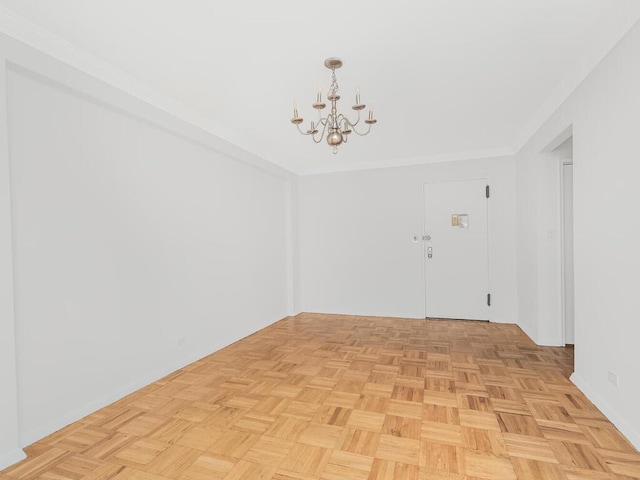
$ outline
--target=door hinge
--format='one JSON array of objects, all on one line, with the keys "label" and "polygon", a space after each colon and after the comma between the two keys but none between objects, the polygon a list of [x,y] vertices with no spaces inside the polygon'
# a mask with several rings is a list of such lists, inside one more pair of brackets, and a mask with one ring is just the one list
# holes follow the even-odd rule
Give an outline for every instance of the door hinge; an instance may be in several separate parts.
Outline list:
[{"label": "door hinge", "polygon": [[487,305],[490,306],[491,306],[491,295],[489,292],[487,295]]},{"label": "door hinge", "polygon": [[486,196],[486,198],[489,198],[490,196],[490,186],[488,185],[487,184],[485,192]]}]

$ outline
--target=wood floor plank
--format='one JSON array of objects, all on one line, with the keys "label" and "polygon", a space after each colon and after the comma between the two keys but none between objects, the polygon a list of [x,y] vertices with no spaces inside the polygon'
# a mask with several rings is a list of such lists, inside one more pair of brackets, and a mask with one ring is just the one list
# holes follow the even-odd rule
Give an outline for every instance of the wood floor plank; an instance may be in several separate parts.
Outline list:
[{"label": "wood floor plank", "polygon": [[640,454],[569,380],[574,354],[571,348],[538,347],[516,326],[452,320],[425,320],[310,314],[302,314],[283,320],[159,380],[25,448],[27,459],[1,472],[0,480],[516,480],[628,480],[640,477]]}]

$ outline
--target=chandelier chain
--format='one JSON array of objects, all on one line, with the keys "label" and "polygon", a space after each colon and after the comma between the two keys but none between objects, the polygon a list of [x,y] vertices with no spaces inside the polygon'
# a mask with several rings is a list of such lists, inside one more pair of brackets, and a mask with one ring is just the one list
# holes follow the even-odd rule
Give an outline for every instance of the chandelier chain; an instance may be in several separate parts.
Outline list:
[{"label": "chandelier chain", "polygon": [[332,68],[332,79],[331,84],[329,89],[329,93],[335,95],[339,92],[339,87],[335,71],[335,68]]}]

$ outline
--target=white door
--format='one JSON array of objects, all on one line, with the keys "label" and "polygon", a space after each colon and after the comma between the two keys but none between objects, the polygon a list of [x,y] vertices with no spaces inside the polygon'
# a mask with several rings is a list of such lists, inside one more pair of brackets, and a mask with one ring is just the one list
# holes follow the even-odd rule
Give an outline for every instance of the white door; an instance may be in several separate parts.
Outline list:
[{"label": "white door", "polygon": [[562,175],[563,181],[563,258],[564,262],[563,267],[563,288],[564,310],[565,338],[565,344],[574,344],[574,260],[573,247],[574,243],[573,236],[573,164],[562,164],[563,171]]},{"label": "white door", "polygon": [[489,320],[488,257],[488,214],[487,183],[485,179],[461,180],[460,181],[425,184],[424,189],[425,213],[426,317],[481,320]]}]

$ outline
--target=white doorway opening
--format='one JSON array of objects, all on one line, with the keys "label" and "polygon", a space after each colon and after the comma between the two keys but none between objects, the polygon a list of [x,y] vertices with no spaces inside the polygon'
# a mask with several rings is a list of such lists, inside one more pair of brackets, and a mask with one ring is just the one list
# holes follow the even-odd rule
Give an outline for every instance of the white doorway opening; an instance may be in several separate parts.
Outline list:
[{"label": "white doorway opening", "polygon": [[560,212],[560,272],[561,302],[561,332],[563,345],[574,345],[575,341],[574,289],[574,247],[573,224],[573,136],[571,135],[560,144],[552,152],[559,162]]}]

